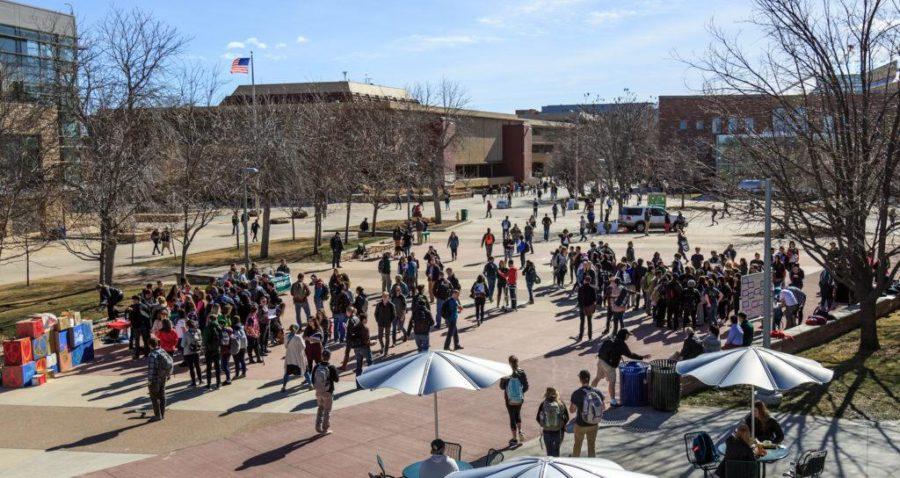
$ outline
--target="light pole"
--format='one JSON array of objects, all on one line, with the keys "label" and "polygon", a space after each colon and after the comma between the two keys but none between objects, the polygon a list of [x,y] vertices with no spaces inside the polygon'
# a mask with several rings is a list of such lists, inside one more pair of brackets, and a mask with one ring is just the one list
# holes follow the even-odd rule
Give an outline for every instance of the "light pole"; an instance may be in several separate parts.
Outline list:
[{"label": "light pole", "polygon": [[[243,185],[243,214],[242,218],[244,237],[244,261],[246,270],[249,271],[250,267],[249,244],[249,236],[248,225],[249,221],[248,210],[247,185],[247,179],[246,176]],[[259,169],[254,167],[246,167],[241,169],[241,171],[245,176],[258,174]]]},{"label": "light pole", "polygon": [[765,182],[764,253],[764,279],[763,283],[764,295],[764,308],[762,338],[764,347],[769,348],[771,344],[771,338],[773,307],[772,258],[771,250],[772,246],[771,227],[772,201],[772,186],[771,179],[766,179]]}]

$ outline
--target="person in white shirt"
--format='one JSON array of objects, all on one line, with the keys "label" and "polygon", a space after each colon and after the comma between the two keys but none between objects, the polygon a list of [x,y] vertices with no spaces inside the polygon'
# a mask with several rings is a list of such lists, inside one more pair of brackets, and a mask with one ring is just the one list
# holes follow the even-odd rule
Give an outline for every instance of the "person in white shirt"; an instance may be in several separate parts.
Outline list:
[{"label": "person in white shirt", "polygon": [[778,303],[782,306],[786,323],[786,328],[791,328],[796,326],[796,319],[797,311],[799,307],[799,303],[794,293],[788,289],[785,288],[778,291]]},{"label": "person in white shirt", "polygon": [[419,478],[443,478],[454,472],[459,471],[459,465],[452,459],[444,455],[445,445],[444,441],[440,439],[436,439],[431,442],[431,456],[422,462],[419,471]]}]

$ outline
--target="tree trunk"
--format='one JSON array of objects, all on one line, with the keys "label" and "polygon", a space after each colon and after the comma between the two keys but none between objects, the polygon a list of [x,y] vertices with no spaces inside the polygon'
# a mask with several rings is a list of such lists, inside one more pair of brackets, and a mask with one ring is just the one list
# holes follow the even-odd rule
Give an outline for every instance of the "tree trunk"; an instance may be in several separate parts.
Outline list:
[{"label": "tree trunk", "polygon": [[865,353],[870,353],[880,349],[880,344],[877,331],[877,326],[876,305],[877,295],[872,292],[872,287],[865,291],[856,290],[857,295],[860,299],[860,336],[859,351]]},{"label": "tree trunk", "polygon": [[268,258],[269,254],[270,228],[271,206],[271,198],[270,194],[266,193],[263,198],[263,214],[262,235],[259,258],[263,259]]},{"label": "tree trunk", "polygon": [[376,234],[377,216],[379,208],[379,203],[375,202],[377,203],[373,203],[373,220],[371,225],[370,234],[371,237],[375,237]]},{"label": "tree trunk", "polygon": [[684,190],[682,190],[681,195],[681,207],[682,209],[685,208],[685,195],[686,197]]},{"label": "tree trunk", "polygon": [[346,206],[346,215],[344,237],[344,242],[345,246],[348,243],[350,218],[352,201],[352,195],[348,195]]},{"label": "tree trunk", "polygon": [[318,201],[314,205],[314,226],[313,249],[313,254],[317,255],[319,253],[320,237],[320,232],[319,228],[320,226],[321,216],[320,207]]},{"label": "tree trunk", "polygon": [[115,265],[115,256],[117,244],[117,240],[113,238],[110,238],[105,241],[101,251],[101,282],[108,285],[113,285]]},{"label": "tree trunk", "polygon": [[442,224],[441,208],[440,199],[438,194],[439,190],[438,185],[436,182],[432,184],[431,190],[433,198],[434,214],[434,224]]},{"label": "tree trunk", "polygon": [[295,216],[294,218],[295,215],[293,211],[290,212],[291,216],[292,236],[292,241],[296,241]]}]

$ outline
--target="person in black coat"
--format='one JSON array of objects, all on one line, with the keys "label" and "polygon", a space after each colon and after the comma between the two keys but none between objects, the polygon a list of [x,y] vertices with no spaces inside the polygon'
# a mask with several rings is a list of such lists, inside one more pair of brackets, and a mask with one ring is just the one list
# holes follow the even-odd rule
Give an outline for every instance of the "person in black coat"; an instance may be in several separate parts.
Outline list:
[{"label": "person in black coat", "polygon": [[383,292],[380,301],[376,303],[374,311],[375,319],[378,329],[378,341],[381,347],[380,352],[386,356],[391,342],[390,337],[391,325],[396,317],[396,309],[387,292]]},{"label": "person in black coat", "polygon": [[578,340],[582,340],[584,333],[585,325],[587,325],[588,340],[592,339],[592,316],[596,308],[597,300],[597,290],[592,286],[590,277],[586,277],[578,290],[577,296],[577,300],[580,322]]},{"label": "person in black coat", "polygon": [[737,428],[733,434],[726,439],[726,450],[722,461],[716,469],[716,476],[723,478],[756,478],[756,470],[752,463],[756,461],[757,455],[752,446],[751,447],[752,439],[750,429],[745,423],[741,423]]},{"label": "person in black coat", "polygon": [[336,232],[330,240],[330,246],[332,250],[332,255],[331,268],[337,268],[341,267],[340,263],[340,259],[343,248],[343,242],[341,238],[339,233]]},{"label": "person in black coat", "polygon": [[[753,430],[755,438],[760,441],[769,441],[776,444],[781,443],[784,439],[784,433],[779,423],[770,414],[765,404],[760,401],[756,401],[754,405],[752,416],[755,421]],[[744,422],[749,428],[751,424],[751,416],[749,413],[745,418]]]}]

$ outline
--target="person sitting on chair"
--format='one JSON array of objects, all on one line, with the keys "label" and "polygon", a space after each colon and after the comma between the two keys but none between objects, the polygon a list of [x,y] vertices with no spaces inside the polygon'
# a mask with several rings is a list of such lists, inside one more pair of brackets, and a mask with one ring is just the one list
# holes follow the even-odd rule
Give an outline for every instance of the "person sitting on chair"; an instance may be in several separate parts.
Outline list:
[{"label": "person sitting on chair", "polygon": [[366,247],[364,243],[360,242],[357,246],[356,248],[355,255],[357,259],[363,260],[367,258],[367,252]]},{"label": "person sitting on chair", "polygon": [[[744,470],[742,466],[735,467],[735,465],[729,466],[729,462],[747,463],[752,464],[757,459],[757,453],[753,447],[754,440],[751,436],[750,427],[744,423],[740,423],[733,434],[726,439],[726,450],[722,461],[716,470],[716,476],[723,478],[755,478],[755,474],[750,467]],[[738,468],[747,473],[735,473]]]},{"label": "person sitting on chair", "polygon": [[[769,441],[776,444],[781,443],[784,438],[784,433],[779,423],[770,414],[764,402],[760,401],[756,401],[753,408],[752,416],[755,420],[754,433],[756,439],[760,441]],[[750,425],[751,416],[749,413],[743,422],[749,427]]]},{"label": "person sitting on chair", "polygon": [[422,462],[419,472],[419,478],[443,478],[452,473],[459,470],[457,463],[452,459],[444,455],[445,447],[444,441],[440,439],[436,439],[431,442],[431,456]]}]

